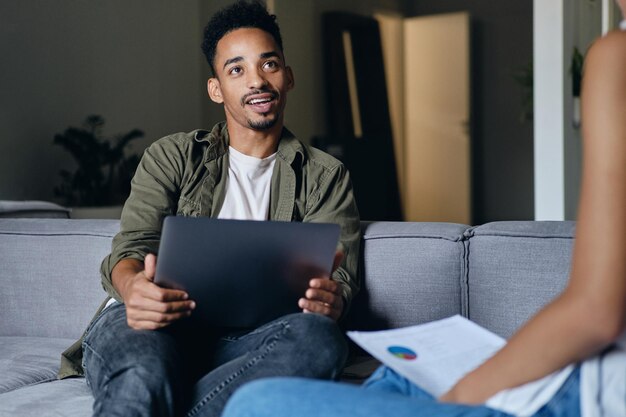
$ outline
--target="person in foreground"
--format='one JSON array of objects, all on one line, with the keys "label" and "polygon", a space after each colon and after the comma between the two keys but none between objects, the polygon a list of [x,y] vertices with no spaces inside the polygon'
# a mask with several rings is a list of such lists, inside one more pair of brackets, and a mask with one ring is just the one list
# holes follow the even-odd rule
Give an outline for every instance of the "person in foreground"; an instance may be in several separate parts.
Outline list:
[{"label": "person in foreground", "polygon": [[[449,392],[437,400],[388,368],[379,368],[362,387],[337,383],[280,378],[257,381],[243,387],[232,397],[225,410],[224,417],[343,416],[510,416],[626,416],[626,96],[626,28],[595,41],[586,60],[582,100],[584,149],[583,176],[575,245],[569,283],[564,292],[524,325],[496,355],[460,380]],[[626,0],[620,2],[624,12]]]},{"label": "person in foreground", "polygon": [[[112,251],[102,262],[103,285],[113,299],[90,325],[82,342],[65,353],[63,365],[80,374],[82,370],[76,359],[82,358],[82,367],[95,399],[93,409],[95,416],[219,416],[230,394],[243,383],[261,377],[282,375],[332,379],[340,373],[347,355],[347,343],[336,322],[343,317],[358,286],[356,279],[360,224],[348,173],[341,163],[325,153],[300,143],[283,125],[287,94],[294,85],[292,70],[286,65],[278,25],[260,2],[239,1],[216,13],[205,28],[203,50],[214,74],[208,81],[209,98],[224,107],[226,122],[217,124],[213,129],[174,134],[158,140],[147,149],[133,179],[131,193],[123,209],[120,232],[113,238]],[[253,329],[208,328],[184,319],[193,315],[195,304],[184,291],[158,287],[153,281],[163,217],[171,214],[236,219],[339,223],[341,230],[339,246],[344,257],[337,255],[332,277],[313,278],[298,304],[303,313],[286,315]]]}]

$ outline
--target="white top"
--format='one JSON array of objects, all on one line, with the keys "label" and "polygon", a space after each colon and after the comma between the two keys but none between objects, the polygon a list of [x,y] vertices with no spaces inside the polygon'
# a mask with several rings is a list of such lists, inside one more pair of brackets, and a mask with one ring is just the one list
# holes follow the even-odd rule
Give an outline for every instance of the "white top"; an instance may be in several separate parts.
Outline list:
[{"label": "white top", "polygon": [[531,416],[535,413],[552,398],[560,388],[574,369],[574,365],[569,365],[563,369],[538,380],[511,389],[507,389],[499,392],[487,400],[486,405],[494,409],[500,410],[516,416]]},{"label": "white top", "polygon": [[[581,366],[580,382],[581,404],[581,417],[626,417],[626,333],[625,331],[612,348],[583,362]],[[522,417],[530,416],[535,413],[553,397],[574,369],[574,365],[569,365],[563,369],[536,381],[531,382],[515,388],[501,391],[489,399],[485,404],[489,407]]]},{"label": "white top", "polygon": [[616,342],[613,348],[583,362],[581,369],[581,416],[586,417],[593,417],[597,416],[608,417],[626,417],[626,331]]},{"label": "white top", "polygon": [[246,155],[229,146],[229,165],[228,176],[226,180],[226,190],[225,199],[217,218],[228,219],[251,220],[267,220],[269,216],[270,190],[271,179],[276,158],[276,153],[262,159]]}]

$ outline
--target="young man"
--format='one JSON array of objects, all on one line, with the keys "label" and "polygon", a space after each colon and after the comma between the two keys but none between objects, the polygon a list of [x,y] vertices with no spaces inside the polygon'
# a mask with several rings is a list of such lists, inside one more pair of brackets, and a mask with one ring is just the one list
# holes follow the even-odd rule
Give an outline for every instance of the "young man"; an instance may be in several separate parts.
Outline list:
[{"label": "young man", "polygon": [[[293,71],[285,64],[279,28],[261,3],[240,1],[215,15],[206,26],[203,48],[214,75],[207,83],[210,99],[224,106],[226,121],[215,126],[210,132],[202,130],[171,135],[156,142],[146,150],[132,183],[132,190],[123,210],[120,233],[113,239],[112,252],[102,263],[103,285],[113,299],[91,324],[82,343],[83,363],[88,383],[94,395],[94,415],[147,416],[201,415],[218,416],[231,393],[245,382],[265,376],[291,375],[333,379],[341,370],[347,353],[345,341],[336,323],[344,314],[358,286],[356,275],[359,235],[359,219],[347,170],[337,160],[296,140],[283,125],[287,94],[294,85]],[[306,313],[285,316],[255,329],[222,329],[193,327],[183,318],[193,315],[195,304],[183,291],[162,288],[153,283],[162,220],[170,214],[226,218],[338,223],[341,227],[340,243],[344,257],[338,256],[332,279],[316,278],[299,301],[299,307]],[[80,356],[80,352],[68,352],[65,356],[70,359]]]}]

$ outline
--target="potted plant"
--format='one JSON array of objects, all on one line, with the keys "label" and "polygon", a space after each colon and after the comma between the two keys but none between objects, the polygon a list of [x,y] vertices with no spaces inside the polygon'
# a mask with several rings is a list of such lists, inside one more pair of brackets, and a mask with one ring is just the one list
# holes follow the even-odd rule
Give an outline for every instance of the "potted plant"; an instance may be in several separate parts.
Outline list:
[{"label": "potted plant", "polygon": [[574,47],[571,61],[570,72],[572,76],[573,113],[573,125],[576,129],[580,127],[580,97],[582,80],[584,63],[584,56],[577,47]]},{"label": "potted plant", "polygon": [[531,60],[527,65],[516,72],[513,76],[522,89],[522,94],[523,94],[521,106],[522,106],[519,117],[520,122],[522,123],[533,120],[533,108],[534,104],[533,91],[534,86],[533,77],[533,63]]},{"label": "potted plant", "polygon": [[[103,136],[102,132],[105,121],[100,115],[90,115],[85,120],[82,128],[70,127],[63,132],[54,136],[53,143],[62,147],[69,152],[77,163],[77,167],[73,173],[65,169],[60,170],[61,184],[53,189],[56,196],[62,198],[67,206],[74,207],[72,217],[119,217],[121,206],[129,194],[130,188],[130,181],[136,169],[140,158],[137,154],[127,151],[132,141],[145,136],[141,130],[134,129],[124,134],[119,134],[109,138]],[[112,207],[116,207],[108,213],[90,214],[81,209],[85,207]]]}]

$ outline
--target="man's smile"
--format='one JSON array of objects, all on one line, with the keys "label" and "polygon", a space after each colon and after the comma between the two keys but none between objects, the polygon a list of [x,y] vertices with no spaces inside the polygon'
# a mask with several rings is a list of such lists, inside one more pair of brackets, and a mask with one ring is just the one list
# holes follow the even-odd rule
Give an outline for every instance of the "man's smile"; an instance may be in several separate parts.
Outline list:
[{"label": "man's smile", "polygon": [[244,106],[250,106],[252,110],[258,113],[266,113],[270,110],[278,95],[276,92],[256,92],[251,94],[246,95],[242,100]]}]

